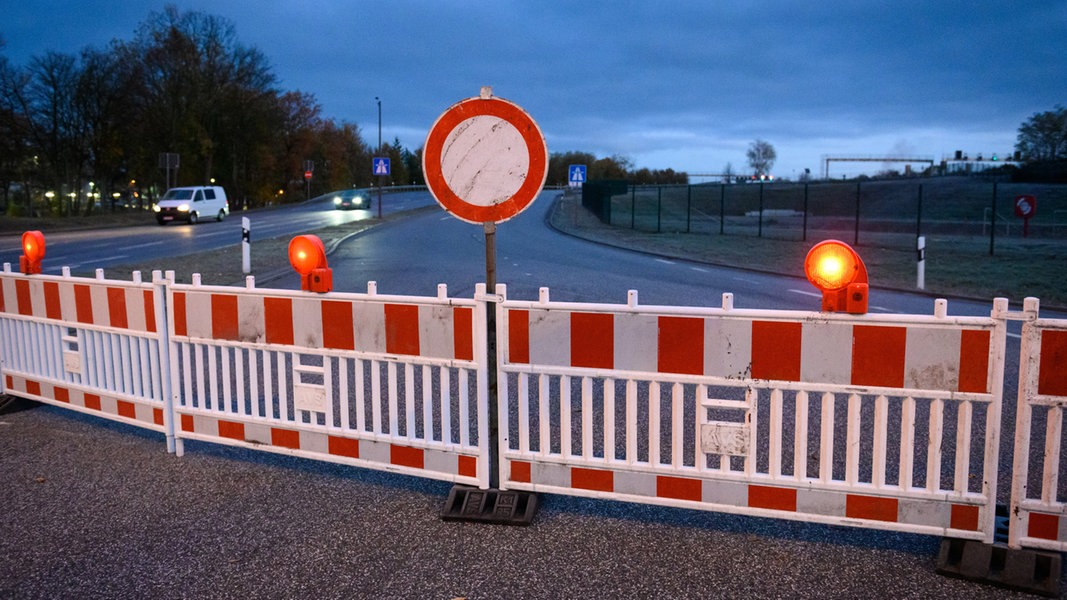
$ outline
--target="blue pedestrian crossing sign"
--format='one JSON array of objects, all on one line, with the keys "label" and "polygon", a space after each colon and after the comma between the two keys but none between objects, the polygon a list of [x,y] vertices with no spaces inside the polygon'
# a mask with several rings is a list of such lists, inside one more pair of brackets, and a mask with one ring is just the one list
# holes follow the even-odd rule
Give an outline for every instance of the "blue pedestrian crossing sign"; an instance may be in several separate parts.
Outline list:
[{"label": "blue pedestrian crossing sign", "polygon": [[587,169],[586,165],[570,165],[568,168],[568,181],[570,186],[578,186],[586,181],[586,177]]},{"label": "blue pedestrian crossing sign", "polygon": [[375,157],[372,162],[373,164],[373,175],[390,175],[391,171],[390,158],[386,157]]}]

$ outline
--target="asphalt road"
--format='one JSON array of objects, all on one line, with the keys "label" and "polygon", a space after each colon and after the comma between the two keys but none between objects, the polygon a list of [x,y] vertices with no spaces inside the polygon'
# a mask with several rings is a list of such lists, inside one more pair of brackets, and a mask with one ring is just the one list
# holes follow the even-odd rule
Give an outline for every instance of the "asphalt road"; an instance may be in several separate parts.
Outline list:
[{"label": "asphalt road", "polygon": [[[934,572],[938,538],[547,495],[533,524],[526,528],[443,522],[437,518],[449,488],[448,484],[188,441],[184,458],[167,455],[160,435],[46,406],[0,415],[0,598],[676,598],[752,597],[757,598],[1022,598],[1027,596],[980,584],[942,577]],[[716,304],[723,290],[735,293],[738,307],[811,308],[816,300],[798,292],[806,283],[610,250],[612,263],[603,263],[605,250],[541,228],[548,202],[543,201],[498,230],[498,280],[508,283],[511,297],[531,299],[542,284],[551,287],[553,299],[624,302],[627,289],[638,288],[642,303]],[[484,238],[480,229],[436,212],[380,227],[346,241],[331,257],[337,289],[358,290],[374,279],[382,293],[436,294],[436,282],[448,283],[452,295],[468,295],[484,276]],[[932,300],[912,295],[872,294],[872,304],[890,310],[931,311]],[[989,307],[953,302],[952,314],[988,314]]]}]

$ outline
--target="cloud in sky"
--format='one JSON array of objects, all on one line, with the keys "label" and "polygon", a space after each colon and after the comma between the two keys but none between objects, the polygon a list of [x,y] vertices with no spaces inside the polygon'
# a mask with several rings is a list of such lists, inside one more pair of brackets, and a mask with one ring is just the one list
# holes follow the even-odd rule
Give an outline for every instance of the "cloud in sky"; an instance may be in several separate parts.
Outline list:
[{"label": "cloud in sky", "polygon": [[[954,150],[1007,153],[1013,148],[1018,126],[1031,115],[1067,102],[1067,4],[1060,0],[1023,2],[796,2],[784,0],[730,4],[701,1],[552,3],[528,1],[486,3],[403,0],[380,2],[341,0],[325,3],[299,3],[277,0],[186,0],[177,7],[222,16],[234,22],[241,43],[259,48],[271,63],[283,89],[313,93],[328,116],[358,124],[367,139],[377,138],[377,96],[382,99],[383,137],[417,149],[431,124],[448,106],[491,84],[496,94],[522,105],[540,124],[552,153],[576,150],[628,156],[637,166],[717,173],[726,163],[743,172],[747,144],[760,137],[778,148],[777,173],[791,177],[807,168],[820,173],[822,155],[885,155],[905,150],[938,159]],[[102,47],[111,39],[131,39],[135,28],[163,3],[134,0],[119,2],[29,0],[7,6],[0,34],[8,42],[4,54],[17,65],[50,50],[72,53],[87,45]]]}]

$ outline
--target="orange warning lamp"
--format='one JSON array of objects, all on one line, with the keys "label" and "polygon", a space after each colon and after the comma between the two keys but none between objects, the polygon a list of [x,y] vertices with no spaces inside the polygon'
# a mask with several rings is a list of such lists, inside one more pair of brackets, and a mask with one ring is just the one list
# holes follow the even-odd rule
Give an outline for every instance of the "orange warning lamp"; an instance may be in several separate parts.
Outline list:
[{"label": "orange warning lamp", "polygon": [[832,312],[846,312],[854,314],[865,314],[868,310],[868,276],[866,268],[860,257],[848,244],[835,240],[827,240],[814,245],[805,258],[805,273],[809,281],[823,293],[821,311]]},{"label": "orange warning lamp", "polygon": [[44,236],[40,231],[35,230],[24,232],[22,236],[22,246],[24,254],[20,258],[20,271],[25,274],[37,274],[41,273],[41,261],[45,255],[46,245]]},{"label": "orange warning lamp", "polygon": [[332,270],[328,268],[324,245],[319,237],[313,235],[302,235],[292,238],[289,247],[289,257],[291,265],[301,276],[301,290],[322,293],[330,292],[332,288]]}]

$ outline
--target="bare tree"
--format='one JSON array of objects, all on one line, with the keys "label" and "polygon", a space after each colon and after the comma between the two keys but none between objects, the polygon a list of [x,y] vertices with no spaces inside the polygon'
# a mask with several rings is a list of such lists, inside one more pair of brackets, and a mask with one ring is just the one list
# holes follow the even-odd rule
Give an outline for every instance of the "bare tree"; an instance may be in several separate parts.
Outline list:
[{"label": "bare tree", "polygon": [[746,153],[749,165],[752,167],[755,176],[768,175],[776,158],[776,153],[774,148],[770,143],[760,139],[758,139],[751,143]]}]

